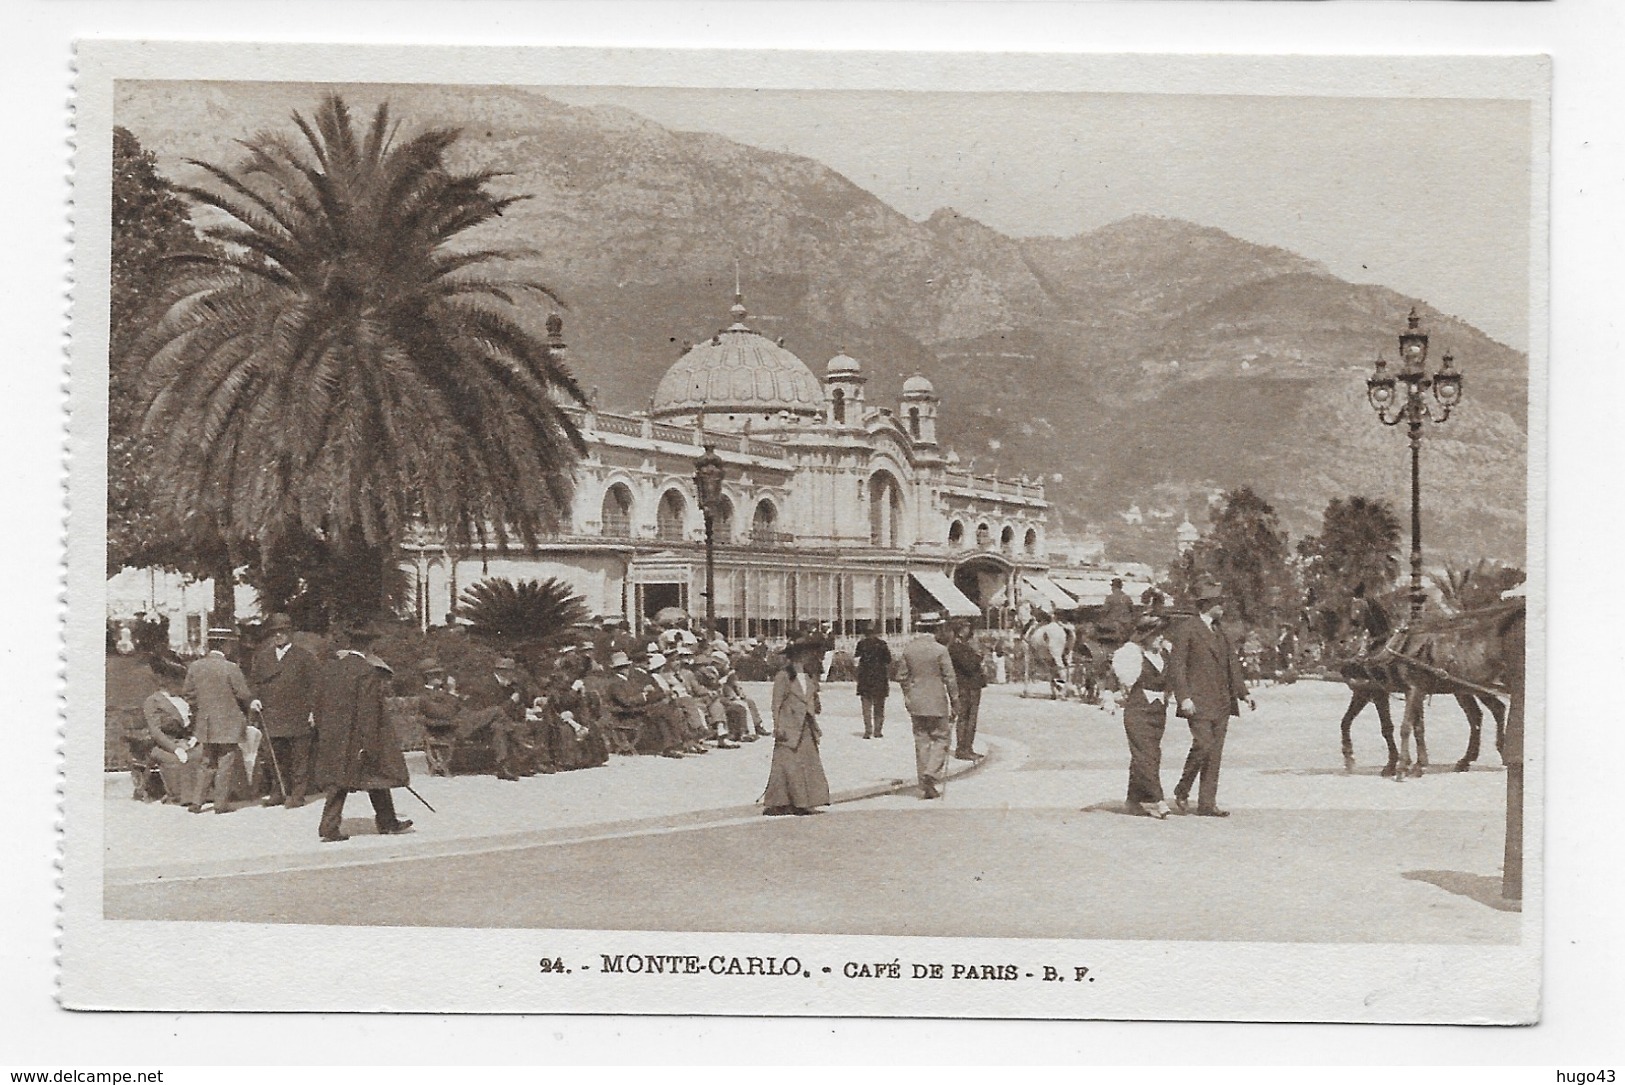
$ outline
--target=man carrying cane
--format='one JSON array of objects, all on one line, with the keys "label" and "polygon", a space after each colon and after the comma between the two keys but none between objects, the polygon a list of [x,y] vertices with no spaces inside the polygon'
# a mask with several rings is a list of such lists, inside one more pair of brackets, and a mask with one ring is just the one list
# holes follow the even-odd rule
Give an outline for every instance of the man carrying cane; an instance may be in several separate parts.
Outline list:
[{"label": "man carrying cane", "polygon": [[342,814],[346,796],[352,791],[365,790],[371,801],[379,834],[407,833],[413,822],[397,818],[390,788],[408,787],[409,775],[401,747],[385,705],[386,687],[391,670],[382,660],[363,652],[377,634],[365,627],[353,627],[336,634],[337,656],[325,663],[319,680],[315,713],[316,725],[315,784],[327,793],[318,831],[323,843],[349,839],[342,829]]},{"label": "man carrying cane", "polygon": [[309,651],[293,643],[291,636],[292,624],[288,614],[273,614],[266,623],[270,638],[253,656],[252,685],[257,697],[251,708],[257,708],[269,755],[259,761],[270,769],[265,805],[294,808],[304,805],[309,781],[311,744],[318,669],[315,657]]}]

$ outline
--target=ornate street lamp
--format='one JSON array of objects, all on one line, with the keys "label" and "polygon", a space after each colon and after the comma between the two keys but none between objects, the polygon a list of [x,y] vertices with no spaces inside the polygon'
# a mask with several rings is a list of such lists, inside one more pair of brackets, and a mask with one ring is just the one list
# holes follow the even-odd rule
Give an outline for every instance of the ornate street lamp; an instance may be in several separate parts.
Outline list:
[{"label": "ornate street lamp", "polygon": [[704,520],[706,552],[706,614],[707,640],[714,637],[716,632],[715,593],[715,553],[714,528],[716,517],[721,508],[724,470],[723,462],[710,444],[705,444],[703,453],[696,462],[695,485]]},{"label": "ornate street lamp", "polygon": [[[1390,372],[1386,361],[1379,356],[1372,376],[1367,380],[1368,398],[1380,421],[1387,427],[1407,423],[1411,457],[1411,556],[1410,616],[1413,620],[1420,617],[1423,608],[1420,473],[1420,439],[1423,420],[1444,423],[1461,398],[1464,378],[1455,368],[1451,354],[1444,355],[1440,369],[1430,377],[1425,370],[1429,336],[1418,328],[1420,319],[1414,306],[1407,317],[1408,328],[1399,337],[1401,359],[1397,373]],[[1431,387],[1435,402],[1431,405],[1424,396]]]}]

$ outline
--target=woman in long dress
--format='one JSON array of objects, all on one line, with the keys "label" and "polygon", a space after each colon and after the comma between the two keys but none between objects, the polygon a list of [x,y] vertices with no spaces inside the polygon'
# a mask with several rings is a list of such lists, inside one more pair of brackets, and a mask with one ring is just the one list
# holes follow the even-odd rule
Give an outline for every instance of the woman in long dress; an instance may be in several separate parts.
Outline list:
[{"label": "woman in long dress", "polygon": [[1162,820],[1169,814],[1160,780],[1161,745],[1167,717],[1166,645],[1163,639],[1164,622],[1159,616],[1145,615],[1135,624],[1133,636],[1113,654],[1112,667],[1121,688],[1120,700],[1130,756],[1127,802],[1129,812],[1140,813]]},{"label": "woman in long dress", "polygon": [[787,664],[774,677],[772,700],[774,747],[770,776],[763,802],[766,816],[804,815],[830,803],[830,792],[819,753],[821,734],[816,718],[820,710],[819,681],[824,645],[820,638],[801,638],[786,647]]}]

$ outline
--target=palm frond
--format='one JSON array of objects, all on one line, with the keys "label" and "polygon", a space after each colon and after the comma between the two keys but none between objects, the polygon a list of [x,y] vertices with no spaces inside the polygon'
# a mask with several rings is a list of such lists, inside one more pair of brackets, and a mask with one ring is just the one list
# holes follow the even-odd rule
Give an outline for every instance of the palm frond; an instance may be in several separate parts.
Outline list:
[{"label": "palm frond", "polygon": [[489,578],[464,590],[459,605],[459,614],[467,620],[471,634],[517,643],[547,643],[571,636],[571,626],[586,621],[590,613],[585,603],[569,584],[556,578],[515,582],[504,578]]},{"label": "palm frond", "polygon": [[142,418],[169,506],[254,539],[353,539],[386,550],[417,520],[452,540],[534,540],[568,505],[573,464],[584,443],[558,401],[586,399],[570,372],[531,328],[542,322],[524,308],[539,298],[563,305],[555,292],[533,276],[492,271],[532,257],[531,250],[486,244],[464,236],[526,197],[490,191],[495,171],[456,171],[445,161],[458,131],[434,127],[402,140],[386,103],[360,124],[341,97],[327,96],[309,117],[294,113],[292,132],[267,132],[243,141],[243,159],[232,166],[194,162],[204,180],[181,190],[194,207],[212,209],[207,233],[224,247],[214,255],[190,256],[154,306],[156,316],[132,336]]}]

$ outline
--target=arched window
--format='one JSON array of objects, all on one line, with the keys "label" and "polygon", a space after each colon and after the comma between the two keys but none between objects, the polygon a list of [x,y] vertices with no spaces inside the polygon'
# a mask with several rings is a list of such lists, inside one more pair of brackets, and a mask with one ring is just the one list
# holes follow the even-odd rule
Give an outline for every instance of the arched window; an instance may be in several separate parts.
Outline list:
[{"label": "arched window", "polygon": [[948,536],[948,543],[950,547],[955,548],[963,547],[965,539],[965,524],[961,521],[955,520],[950,525]]},{"label": "arched window", "polygon": [[872,476],[869,481],[871,545],[882,548],[895,548],[903,545],[903,503],[901,487],[893,475],[883,471]]},{"label": "arched window", "polygon": [[732,542],[734,531],[733,525],[734,517],[734,507],[731,499],[723,494],[714,515],[713,526],[713,532],[715,539],[719,542]]},{"label": "arched window", "polygon": [[1028,528],[1025,534],[1023,547],[1026,554],[1030,556],[1036,555],[1038,544],[1038,535],[1035,528]]},{"label": "arched window", "polygon": [[752,541],[761,544],[768,544],[775,541],[776,534],[777,510],[771,501],[764,499],[758,502],[753,513],[751,527]]},{"label": "arched window", "polygon": [[832,391],[832,403],[833,419],[836,424],[844,424],[846,413],[845,393],[843,389],[837,388]]},{"label": "arched window", "polygon": [[1000,536],[1000,548],[1006,552],[1012,552],[1013,548],[1015,535],[1013,527],[1006,525],[1003,529]]},{"label": "arched window", "polygon": [[918,407],[909,407],[909,429],[911,437],[917,439],[921,436],[920,423],[920,412]]},{"label": "arched window", "polygon": [[620,482],[608,487],[604,497],[601,514],[602,534],[609,537],[628,538],[632,536],[632,495],[628,487]]},{"label": "arched window", "polygon": [[682,493],[675,489],[667,491],[662,497],[657,512],[657,539],[669,542],[680,542],[686,539],[686,519],[687,503]]},{"label": "arched window", "polygon": [[991,530],[989,525],[985,522],[978,525],[976,531],[976,544],[980,547],[985,547],[989,545],[991,541]]}]

